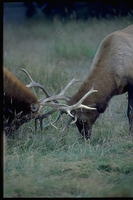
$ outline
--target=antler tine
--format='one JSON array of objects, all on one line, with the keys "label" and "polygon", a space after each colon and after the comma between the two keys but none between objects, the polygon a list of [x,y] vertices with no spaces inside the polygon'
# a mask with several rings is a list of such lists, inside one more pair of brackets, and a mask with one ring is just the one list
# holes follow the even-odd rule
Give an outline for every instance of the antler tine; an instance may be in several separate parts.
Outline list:
[{"label": "antler tine", "polygon": [[72,117],[71,119],[70,117],[63,129],[62,129],[58,132],[63,132],[69,125],[69,124],[73,123],[70,121],[72,121]]},{"label": "antler tine", "polygon": [[82,80],[73,78],[65,87],[60,93],[59,95],[64,95],[67,89],[75,83],[78,82],[82,82],[80,81]]},{"label": "antler tine", "polygon": [[49,119],[49,115],[48,118],[47,117],[49,124],[50,122],[50,125],[57,129],[58,129],[53,123],[57,122],[56,121],[56,120],[52,123]]},{"label": "antler tine", "polygon": [[96,108],[90,107],[82,104],[83,101],[91,94],[95,92],[99,92],[98,91],[93,89],[93,88],[92,86],[91,90],[86,93],[77,103],[70,106],[61,104],[58,106],[58,110],[63,110],[68,113],[71,117],[75,117],[71,114],[71,111],[79,108],[83,108],[91,110],[96,110]]},{"label": "antler tine", "polygon": [[[81,80],[73,78],[65,87],[59,94],[51,96],[47,98],[42,99],[40,102],[40,103],[42,106],[47,104],[49,102],[51,102],[51,103],[48,104],[54,106],[56,104],[52,104],[52,102],[51,101],[59,100],[63,100],[68,101],[70,100],[70,98],[65,96],[64,95],[67,89],[71,86],[76,82],[80,82]],[[58,105],[57,103],[56,105]]]},{"label": "antler tine", "polygon": [[98,92],[98,90],[94,90],[92,86],[91,90],[86,93],[77,103],[71,106],[72,108],[72,110],[78,108],[84,108],[93,110],[97,108],[95,108],[89,107],[82,104],[83,101],[91,94],[95,92]]},{"label": "antler tine", "polygon": [[21,69],[27,76],[30,80],[31,82],[27,85],[26,86],[30,88],[31,87],[38,87],[42,89],[48,98],[49,97],[51,96],[48,92],[45,87],[38,83],[34,82],[30,75],[29,74],[25,69],[21,68]]},{"label": "antler tine", "polygon": [[[51,109],[51,110],[47,112],[42,115],[38,115],[35,119],[35,132],[37,129],[37,121],[38,119],[40,123],[40,127],[42,131],[42,126],[43,124],[42,123],[44,118],[47,118],[50,124],[52,124],[49,120],[48,118],[49,116],[50,115],[54,112],[58,110],[55,108]],[[54,122],[52,123],[54,123],[59,119],[59,115]],[[54,125],[53,124],[53,126],[54,126]]]}]

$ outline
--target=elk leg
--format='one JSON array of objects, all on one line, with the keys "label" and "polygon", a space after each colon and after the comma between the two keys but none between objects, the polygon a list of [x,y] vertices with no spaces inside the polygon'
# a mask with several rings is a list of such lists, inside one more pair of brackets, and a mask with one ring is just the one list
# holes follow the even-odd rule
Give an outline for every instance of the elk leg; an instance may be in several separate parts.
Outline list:
[{"label": "elk leg", "polygon": [[127,113],[129,121],[129,131],[130,135],[132,135],[133,137],[133,84],[129,84],[128,93],[128,108]]}]

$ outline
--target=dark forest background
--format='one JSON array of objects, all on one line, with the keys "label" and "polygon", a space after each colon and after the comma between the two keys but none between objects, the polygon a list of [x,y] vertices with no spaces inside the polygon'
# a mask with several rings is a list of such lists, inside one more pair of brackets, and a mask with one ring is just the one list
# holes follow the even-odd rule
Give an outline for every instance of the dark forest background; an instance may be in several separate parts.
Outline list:
[{"label": "dark forest background", "polygon": [[49,2],[41,1],[42,2],[37,1],[39,2],[24,2],[24,6],[28,7],[27,8],[26,15],[27,17],[31,17],[35,15],[39,11],[41,11],[47,18],[51,18],[52,19],[55,17],[63,18],[68,19],[74,18],[77,19],[81,19],[85,20],[91,17],[102,18],[108,18],[116,16],[126,16],[129,14],[133,14],[133,6],[132,1],[106,1],[108,2],[102,1],[98,1],[78,2],[73,1],[61,2],[57,2],[53,1]]}]

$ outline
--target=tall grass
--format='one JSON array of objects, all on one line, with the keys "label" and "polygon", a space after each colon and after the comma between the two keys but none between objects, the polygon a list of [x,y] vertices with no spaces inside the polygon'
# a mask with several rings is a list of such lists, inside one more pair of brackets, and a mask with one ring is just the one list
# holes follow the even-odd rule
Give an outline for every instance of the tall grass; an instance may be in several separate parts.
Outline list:
[{"label": "tall grass", "polygon": [[[68,127],[65,131],[61,132],[61,130],[65,125],[69,116],[62,116],[61,120],[56,124],[57,129],[49,125],[45,119],[43,123],[44,128],[41,133],[39,126],[36,134],[34,128],[34,120],[21,126],[14,134],[14,136],[7,136],[7,143],[5,149],[4,174],[4,189],[3,193],[4,197],[133,197],[133,138],[128,135],[128,120],[126,115],[127,105],[126,94],[115,97],[111,100],[107,109],[98,119],[93,127],[93,132],[90,140],[86,141],[82,138],[74,124]],[[29,81],[20,69],[22,66],[30,73],[34,80],[44,85],[49,91],[52,94],[58,93],[75,76],[84,80],[89,71],[95,53],[100,43],[105,36],[113,31],[121,29],[133,23],[132,17],[104,20],[90,19],[86,21],[70,21],[66,23],[56,20],[53,22],[42,20],[37,21],[36,19],[28,21],[23,25],[4,24],[4,51],[3,58],[5,66],[25,84]],[[79,83],[69,88],[66,95],[72,95],[81,84]],[[39,99],[45,95],[39,90],[32,89]],[[51,117],[52,122],[57,114]]]}]

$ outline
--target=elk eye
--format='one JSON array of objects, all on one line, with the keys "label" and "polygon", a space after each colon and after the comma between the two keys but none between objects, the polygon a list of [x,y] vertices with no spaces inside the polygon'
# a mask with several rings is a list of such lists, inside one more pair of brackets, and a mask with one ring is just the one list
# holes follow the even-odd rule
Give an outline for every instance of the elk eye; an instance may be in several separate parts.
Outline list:
[{"label": "elk eye", "polygon": [[38,109],[39,108],[38,105],[33,103],[33,104],[30,105],[30,108],[32,112],[36,112]]}]

